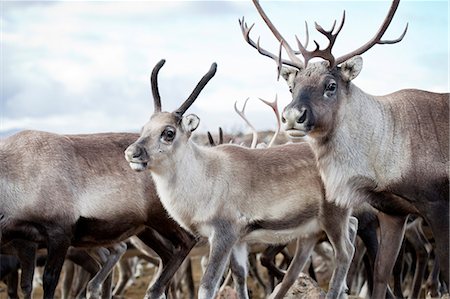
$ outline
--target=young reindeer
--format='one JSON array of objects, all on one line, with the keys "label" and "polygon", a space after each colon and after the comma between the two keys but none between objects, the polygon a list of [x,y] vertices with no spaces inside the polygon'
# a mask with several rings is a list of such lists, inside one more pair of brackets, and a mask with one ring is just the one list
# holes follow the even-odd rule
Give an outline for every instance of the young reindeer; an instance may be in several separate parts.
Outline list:
[{"label": "young reindeer", "polygon": [[[248,298],[246,282],[247,270],[247,243],[282,244],[297,238],[300,245],[288,272],[298,273],[303,266],[316,242],[325,230],[335,251],[337,265],[330,283],[328,298],[345,296],[345,280],[354,249],[352,242],[356,233],[357,220],[352,217],[349,225],[349,209],[337,206],[324,200],[322,183],[316,169],[314,156],[307,144],[292,144],[265,149],[250,149],[230,144],[211,147],[197,145],[190,139],[192,132],[199,126],[199,118],[194,114],[183,116],[216,71],[216,64],[212,64],[211,69],[201,80],[187,100],[175,112],[162,112],[157,83],[153,84],[154,104],[155,110],[148,123],[144,125],[139,139],[127,148],[124,155],[133,170],[140,171],[149,169],[163,205],[171,216],[183,227],[194,234],[209,238],[210,245],[209,262],[200,284],[199,298],[215,298],[220,280],[229,261],[240,298]],[[284,289],[273,297],[281,298],[288,289]]]},{"label": "young reindeer", "polygon": [[[241,29],[246,41],[263,55],[270,57],[277,62],[279,72],[287,82],[292,94],[292,102],[283,110],[282,119],[286,132],[294,139],[306,136],[316,155],[321,176],[324,182],[328,200],[344,207],[354,206],[365,200],[384,213],[380,213],[381,238],[380,249],[375,268],[375,276],[387,280],[391,272],[403,235],[407,213],[419,213],[429,223],[436,241],[436,251],[440,261],[444,281],[449,284],[449,95],[411,89],[398,91],[384,96],[372,96],[359,89],[351,82],[362,70],[362,58],[358,56],[377,44],[391,44],[401,41],[407,30],[396,40],[381,40],[392,19],[400,1],[394,0],[388,14],[379,30],[371,40],[359,48],[336,59],[331,51],[337,36],[342,28],[345,19],[334,34],[334,27],[328,32],[316,23],[316,29],[328,38],[329,46],[320,50],[317,42],[315,51],[310,51],[297,39],[299,51],[294,51],[267,17],[257,0],[252,1],[272,32],[281,44],[278,56],[263,49],[249,37],[250,28],[241,20]],[[373,297],[378,298],[385,297],[386,281],[378,281],[375,285]],[[290,60],[281,59],[281,46],[286,50]],[[308,63],[314,56],[326,60]],[[299,58],[296,54],[302,54],[304,61]]]}]

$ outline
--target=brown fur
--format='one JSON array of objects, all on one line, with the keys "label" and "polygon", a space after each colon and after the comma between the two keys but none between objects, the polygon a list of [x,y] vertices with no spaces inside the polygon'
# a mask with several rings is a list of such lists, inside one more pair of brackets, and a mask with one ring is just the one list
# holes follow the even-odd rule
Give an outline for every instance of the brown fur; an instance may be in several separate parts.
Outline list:
[{"label": "brown fur", "polygon": [[[133,172],[123,158],[124,149],[140,135],[125,133],[112,133],[81,135],[59,135],[50,133],[33,131],[23,131],[0,142],[0,163],[2,170],[0,178],[0,213],[2,217],[0,224],[3,244],[14,238],[22,237],[28,240],[48,244],[50,253],[52,244],[59,246],[72,244],[78,246],[107,246],[130,237],[148,227],[156,230],[164,238],[170,240],[172,248],[165,249],[163,245],[156,242],[150,245],[162,256],[165,266],[180,262],[194,244],[193,238],[176,224],[167,214],[161,204],[150,176]],[[166,288],[159,284],[153,291],[160,296]],[[180,253],[181,260],[177,262],[173,259],[171,249]],[[168,283],[168,276],[163,273],[164,279]],[[55,271],[55,279],[59,276]]]}]

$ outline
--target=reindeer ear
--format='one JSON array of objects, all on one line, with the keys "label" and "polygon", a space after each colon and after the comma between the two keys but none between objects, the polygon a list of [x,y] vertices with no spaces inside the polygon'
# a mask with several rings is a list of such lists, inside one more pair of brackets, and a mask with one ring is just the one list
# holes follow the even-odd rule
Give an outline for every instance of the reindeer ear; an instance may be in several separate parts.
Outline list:
[{"label": "reindeer ear", "polygon": [[348,82],[352,80],[358,76],[362,68],[363,64],[363,62],[362,57],[358,56],[354,56],[341,64],[340,67],[341,77],[344,81]]},{"label": "reindeer ear", "polygon": [[291,91],[292,89],[294,84],[294,80],[298,72],[298,70],[290,67],[287,67],[283,66],[280,73],[281,75],[286,81],[290,89]]},{"label": "reindeer ear", "polygon": [[182,126],[185,132],[192,132],[197,129],[198,126],[200,121],[199,117],[193,114],[189,114],[191,115],[184,116],[182,119]]}]

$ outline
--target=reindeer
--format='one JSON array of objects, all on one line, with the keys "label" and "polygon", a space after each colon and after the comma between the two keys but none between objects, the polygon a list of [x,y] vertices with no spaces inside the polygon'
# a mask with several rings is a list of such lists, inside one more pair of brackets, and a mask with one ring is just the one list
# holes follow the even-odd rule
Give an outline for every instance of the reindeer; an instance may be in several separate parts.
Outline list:
[{"label": "reindeer", "polygon": [[[376,214],[376,210],[368,204],[363,204],[354,208],[352,212],[352,216],[356,217],[358,221],[358,227],[357,234],[361,239],[367,251],[368,258],[366,265],[366,271],[368,275],[368,284],[370,287],[369,293],[372,291],[373,281],[373,266],[378,248],[377,232],[378,224],[378,220]],[[263,252],[260,258],[262,265],[266,267],[271,278],[272,282],[271,290],[274,290],[274,277],[281,281],[285,274],[275,266],[274,261],[275,257],[286,245],[284,245],[271,245]],[[236,112],[244,121],[252,132],[253,136],[250,148],[263,147],[267,145],[257,143],[258,134],[256,130],[251,124],[245,114],[245,109],[249,98],[247,98],[241,110],[237,109],[237,102],[235,102],[234,108]],[[271,102],[258,98],[264,103],[270,107],[274,112],[277,123],[277,129],[266,147],[271,147],[276,139],[279,133],[281,126],[277,102],[277,96],[275,96],[275,100]],[[351,287],[353,277],[357,261],[353,260],[351,264],[347,278],[348,287]],[[211,145],[215,146],[214,140],[208,131],[208,137]],[[219,130],[219,144],[223,143],[223,136],[221,136],[221,130]],[[388,297],[393,298],[394,294],[388,289]],[[314,270],[310,268],[311,277],[314,277]],[[294,277],[286,279],[290,282]]]},{"label": "reindeer", "polygon": [[[43,244],[48,250],[48,261],[45,267],[43,279],[44,298],[53,298],[68,246],[85,247],[109,246],[136,234],[161,257],[163,266],[159,277],[146,293],[146,298],[162,298],[172,276],[196,242],[195,238],[179,226],[167,213],[161,204],[150,177],[131,170],[123,159],[123,152],[127,146],[138,138],[139,134],[127,133],[110,133],[79,135],[62,135],[33,131],[24,131],[0,141],[0,230],[2,248],[20,240],[26,244]],[[27,282],[32,277],[34,269],[33,246],[27,251],[32,257],[27,259]],[[26,298],[31,297],[31,282],[25,288]],[[19,252],[24,250],[24,246],[15,246]]]},{"label": "reindeer", "polygon": [[[292,95],[292,102],[285,107],[282,117],[284,129],[291,138],[304,138],[312,145],[327,195],[327,200],[343,207],[351,207],[367,201],[380,211],[379,216],[382,234],[375,269],[375,282],[373,298],[385,297],[387,281],[402,241],[407,216],[410,212],[420,214],[430,225],[436,240],[436,251],[440,261],[444,281],[449,284],[449,119],[449,95],[411,89],[398,91],[384,96],[375,96],[365,93],[351,82],[362,70],[362,54],[377,44],[393,44],[401,41],[406,34],[407,26],[399,38],[392,40],[381,40],[399,5],[399,0],[394,0],[384,21],[372,39],[354,51],[336,58],[331,51],[336,39],[344,24],[345,12],[338,30],[334,31],[336,21],[331,30],[327,31],[317,24],[315,28],[329,40],[329,45],[322,50],[316,42],[316,49],[312,51],[307,50],[308,37],[304,45],[297,39],[299,50],[295,51],[268,18],[257,0],[252,0],[260,15],[280,43],[279,55],[274,54],[264,49],[249,36],[251,30],[242,19],[240,23],[245,40],[260,53],[275,60],[278,66],[278,74],[286,80]],[[287,52],[289,59],[281,59],[281,48]],[[324,60],[312,63],[308,61],[316,57]],[[303,55],[304,61],[296,55]]]},{"label": "reindeer", "polygon": [[[160,97],[156,81],[153,85],[154,113],[142,129],[141,136],[124,151],[131,168],[137,171],[149,170],[163,205],[171,216],[185,229],[196,235],[208,238],[210,245],[209,261],[199,287],[199,298],[214,298],[228,261],[230,265],[240,298],[248,298],[246,282],[247,271],[247,243],[256,243],[282,244],[297,238],[300,245],[287,272],[298,273],[308,258],[313,247],[325,230],[334,248],[337,264],[330,282],[328,298],[344,297],[346,276],[354,250],[353,243],[356,232],[357,220],[349,215],[349,209],[324,201],[322,181],[315,167],[314,155],[306,143],[292,144],[265,149],[252,149],[230,144],[208,147],[195,144],[190,137],[199,124],[199,119],[195,114],[183,115],[193,103],[203,88],[216,72],[216,64],[214,63],[184,103],[175,112],[162,112]],[[288,289],[283,289],[273,297],[281,298]],[[166,61],[162,60],[156,66],[162,65]]]}]

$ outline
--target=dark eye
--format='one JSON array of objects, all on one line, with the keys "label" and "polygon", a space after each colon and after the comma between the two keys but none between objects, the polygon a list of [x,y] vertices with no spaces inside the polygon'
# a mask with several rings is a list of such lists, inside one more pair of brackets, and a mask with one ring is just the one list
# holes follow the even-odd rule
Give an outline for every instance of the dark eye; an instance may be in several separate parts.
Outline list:
[{"label": "dark eye", "polygon": [[332,92],[336,91],[337,85],[335,82],[330,82],[326,87],[326,91],[331,92]]},{"label": "dark eye", "polygon": [[169,142],[173,141],[173,138],[174,140],[176,133],[175,135],[175,131],[172,127],[168,127],[162,132],[161,137],[164,141]]}]

